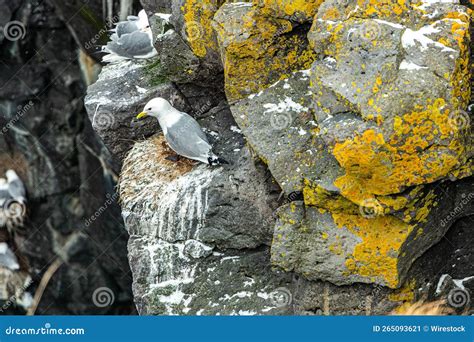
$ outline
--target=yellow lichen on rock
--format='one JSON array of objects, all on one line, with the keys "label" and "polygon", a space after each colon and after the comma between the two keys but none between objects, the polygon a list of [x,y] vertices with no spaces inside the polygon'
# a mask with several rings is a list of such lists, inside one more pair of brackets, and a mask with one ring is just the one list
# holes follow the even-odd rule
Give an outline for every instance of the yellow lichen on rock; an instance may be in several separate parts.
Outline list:
[{"label": "yellow lichen on rock", "polygon": [[288,18],[290,17],[299,21],[306,21],[310,20],[315,16],[320,5],[322,4],[323,0],[254,0],[253,2],[257,5],[262,7],[262,13],[271,16],[282,18]]},{"label": "yellow lichen on rock", "polygon": [[308,46],[306,35],[302,32],[294,32],[292,23],[288,20],[264,16],[261,9],[256,6],[229,3],[222,6],[214,18],[222,58],[224,66],[226,94],[229,100],[234,101],[259,91],[278,81],[289,77],[292,72],[310,68],[315,58],[315,54]]},{"label": "yellow lichen on rock", "polygon": [[[451,25],[452,39],[445,42],[446,46],[455,47],[459,49],[460,55],[457,59],[455,71],[451,77],[451,85],[453,89],[452,94],[457,108],[464,109],[466,108],[470,100],[472,90],[471,87],[471,83],[465,81],[470,79],[471,67],[470,45],[471,41],[470,28],[470,18],[457,12],[452,12],[448,14],[449,22]],[[472,15],[472,11],[470,9],[468,13]]]},{"label": "yellow lichen on rock", "polygon": [[444,99],[439,99],[428,105],[426,109],[419,107],[419,111],[412,112],[396,118],[393,123],[393,134],[387,138],[373,129],[369,129],[359,136],[336,144],[333,151],[334,155],[340,164],[346,171],[345,175],[336,180],[335,185],[339,187],[345,197],[359,204],[367,198],[371,198],[375,195],[386,195],[401,192],[406,187],[433,182],[452,174],[468,162],[466,151],[467,147],[460,131],[462,128],[453,124],[450,119],[455,111],[448,109]]},{"label": "yellow lichen on rock", "polygon": [[409,10],[411,0],[399,0],[395,1],[391,0],[357,0],[357,6],[363,10],[366,17],[374,16],[375,17],[380,17],[401,16],[404,12]]},{"label": "yellow lichen on rock", "polygon": [[339,195],[334,195],[309,180],[305,179],[305,185],[303,189],[303,193],[305,205],[309,206],[313,206],[333,212],[343,211],[347,213],[351,213],[356,214],[359,212],[359,207],[352,202],[345,198]]},{"label": "yellow lichen on rock", "polygon": [[414,292],[416,287],[416,283],[414,279],[407,281],[403,286],[392,293],[388,296],[389,300],[393,301],[394,302],[413,303],[413,302],[415,298]]},{"label": "yellow lichen on rock", "polygon": [[191,48],[196,56],[203,58],[207,55],[209,51],[218,51],[216,36],[211,24],[213,18],[215,13],[224,1],[220,0],[187,0],[181,8],[184,16],[184,23],[183,32]]},{"label": "yellow lichen on rock", "polygon": [[373,218],[365,218],[359,215],[353,215],[340,212],[331,213],[334,221],[339,228],[345,228],[349,230],[360,238],[361,242],[356,245],[352,255],[346,257],[346,266],[349,272],[365,277],[373,279],[374,282],[383,283],[390,287],[395,288],[399,286],[400,278],[399,269],[399,257],[402,253],[402,246],[413,230],[413,226],[406,223],[392,216],[384,216]]}]

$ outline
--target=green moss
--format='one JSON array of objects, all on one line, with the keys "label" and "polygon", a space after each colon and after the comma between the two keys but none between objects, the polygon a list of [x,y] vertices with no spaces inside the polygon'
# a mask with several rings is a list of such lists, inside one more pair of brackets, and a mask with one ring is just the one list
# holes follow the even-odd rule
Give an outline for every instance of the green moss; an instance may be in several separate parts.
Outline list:
[{"label": "green moss", "polygon": [[157,60],[150,62],[144,69],[145,75],[148,81],[149,85],[154,87],[159,85],[165,83],[169,82],[168,78],[164,75],[162,73],[161,62],[158,58]]}]

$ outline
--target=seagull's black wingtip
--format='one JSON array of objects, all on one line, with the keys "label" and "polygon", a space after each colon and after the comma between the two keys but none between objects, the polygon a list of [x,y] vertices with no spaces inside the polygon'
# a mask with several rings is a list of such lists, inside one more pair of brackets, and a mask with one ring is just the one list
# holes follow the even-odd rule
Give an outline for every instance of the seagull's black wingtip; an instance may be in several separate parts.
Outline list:
[{"label": "seagull's black wingtip", "polygon": [[225,164],[230,165],[230,163],[224,159],[219,157],[212,157],[208,158],[209,165],[212,166],[224,165]]}]

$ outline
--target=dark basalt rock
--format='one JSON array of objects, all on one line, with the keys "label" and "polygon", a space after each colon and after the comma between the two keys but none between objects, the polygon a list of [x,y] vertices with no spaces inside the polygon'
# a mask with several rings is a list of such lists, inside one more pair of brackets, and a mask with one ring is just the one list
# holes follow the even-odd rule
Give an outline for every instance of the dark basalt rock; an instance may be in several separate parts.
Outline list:
[{"label": "dark basalt rock", "polygon": [[[21,20],[25,27],[25,38],[13,41],[2,36],[0,54],[0,126],[2,130],[0,137],[0,174],[9,168],[16,169],[27,186],[29,218],[23,229],[10,236],[9,242],[23,259],[22,272],[28,272],[33,281],[25,290],[33,294],[46,269],[57,257],[64,263],[50,280],[37,310],[36,314],[133,314],[135,310],[132,300],[130,271],[126,256],[127,236],[114,193],[118,166],[113,162],[110,154],[93,130],[83,105],[83,97],[86,90],[78,60],[78,40],[84,43],[99,30],[82,21],[68,21],[69,30],[58,15],[59,9],[44,1],[1,1],[0,25],[13,20]],[[94,303],[93,296],[95,289],[106,286],[114,293],[114,300],[110,305],[99,308]],[[89,7],[98,8],[100,1],[89,1]]]}]

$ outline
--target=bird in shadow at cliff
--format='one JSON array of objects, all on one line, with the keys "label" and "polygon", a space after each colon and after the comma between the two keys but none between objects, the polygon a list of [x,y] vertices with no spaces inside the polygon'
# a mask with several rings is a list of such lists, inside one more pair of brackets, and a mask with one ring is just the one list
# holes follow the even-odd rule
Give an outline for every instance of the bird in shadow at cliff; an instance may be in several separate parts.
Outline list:
[{"label": "bird in shadow at cliff", "polygon": [[113,63],[129,59],[146,59],[151,58],[157,55],[157,51],[154,47],[153,37],[149,22],[148,17],[144,10],[141,10],[137,16],[129,16],[126,21],[124,21],[117,23],[115,28],[111,30],[110,40],[106,45],[102,47],[102,52],[107,53],[101,60],[106,63]]},{"label": "bird in shadow at cliff", "polygon": [[206,135],[197,121],[189,115],[176,109],[164,98],[154,98],[146,104],[143,111],[137,115],[137,120],[149,116],[156,118],[161,126],[166,141],[172,150],[181,156],[214,166],[224,164],[229,164],[227,161],[215,155],[209,142]]}]

